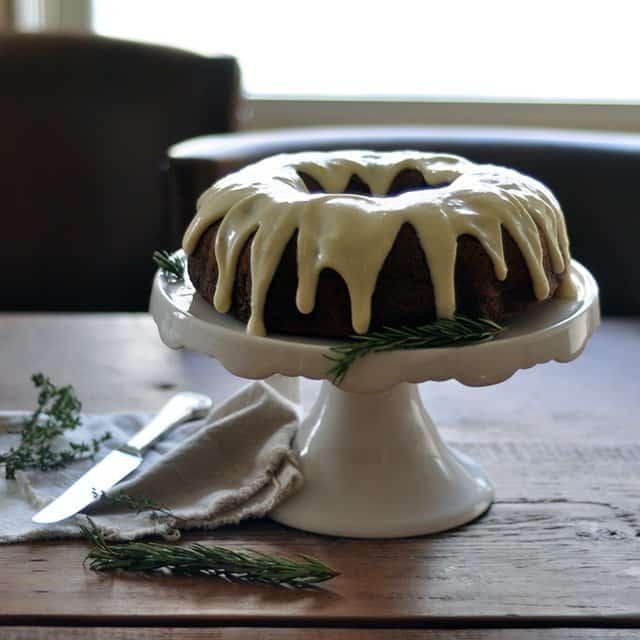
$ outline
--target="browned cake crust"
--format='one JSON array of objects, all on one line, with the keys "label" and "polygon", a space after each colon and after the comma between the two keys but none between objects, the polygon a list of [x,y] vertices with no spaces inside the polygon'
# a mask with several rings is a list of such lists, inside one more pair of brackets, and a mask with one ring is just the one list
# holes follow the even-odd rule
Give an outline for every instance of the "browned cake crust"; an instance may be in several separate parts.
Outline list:
[{"label": "browned cake crust", "polygon": [[[536,301],[529,272],[519,248],[504,228],[502,233],[508,274],[504,281],[499,281],[495,275],[492,261],[478,241],[470,235],[463,235],[458,240],[455,282],[458,311],[473,317],[482,316],[498,321],[509,313],[522,311]],[[267,332],[316,336],[339,337],[353,334],[349,294],[343,279],[334,270],[324,270],[319,278],[315,308],[311,314],[300,314],[295,303],[297,284],[296,239],[295,235],[287,245],[268,292],[264,315]],[[385,326],[414,326],[435,320],[435,301],[429,268],[415,230],[407,223],[401,229],[378,277],[372,304],[371,330]],[[195,251],[188,259],[188,271],[195,288],[207,302],[212,303],[218,275],[215,253],[217,222],[204,233]],[[235,278],[231,313],[244,323],[250,315],[251,277],[250,267],[251,247],[250,240],[241,252]],[[544,266],[553,295],[563,275],[553,273],[543,235]]]}]

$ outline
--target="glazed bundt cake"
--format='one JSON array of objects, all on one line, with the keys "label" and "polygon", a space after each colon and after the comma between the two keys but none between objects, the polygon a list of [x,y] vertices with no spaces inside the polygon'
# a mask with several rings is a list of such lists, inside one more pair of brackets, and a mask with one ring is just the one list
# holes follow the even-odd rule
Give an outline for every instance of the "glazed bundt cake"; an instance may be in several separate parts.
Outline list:
[{"label": "glazed bundt cake", "polygon": [[197,292],[220,312],[231,313],[246,324],[250,334],[283,333],[316,336],[346,336],[386,326],[414,326],[459,312],[500,321],[505,314],[524,311],[529,305],[549,299],[556,294],[571,295],[570,258],[567,233],[561,209],[551,192],[537,180],[506,168],[473,163],[458,156],[410,151],[380,152],[354,150],[278,155],[256,163],[219,180],[199,198],[196,216],[184,235],[183,247],[188,257],[188,272]]}]

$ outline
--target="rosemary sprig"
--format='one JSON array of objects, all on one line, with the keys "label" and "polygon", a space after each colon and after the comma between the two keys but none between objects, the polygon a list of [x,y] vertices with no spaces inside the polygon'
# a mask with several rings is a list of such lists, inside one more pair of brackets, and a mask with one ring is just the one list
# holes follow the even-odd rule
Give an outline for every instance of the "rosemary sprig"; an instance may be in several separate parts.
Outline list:
[{"label": "rosemary sprig", "polygon": [[313,558],[300,554],[298,560],[272,556],[251,550],[233,550],[226,548],[195,543],[185,546],[138,542],[114,544],[108,543],[94,522],[88,517],[88,526],[81,526],[82,535],[93,545],[84,561],[89,563],[89,569],[96,571],[108,571],[121,570],[142,573],[169,573],[173,575],[218,577],[224,579],[284,586],[302,587],[318,584],[339,575],[336,571]]},{"label": "rosemary sprig", "polygon": [[504,328],[491,320],[483,318],[473,319],[456,313],[455,319],[439,319],[433,322],[416,327],[385,328],[367,334],[350,336],[348,343],[335,346],[330,349],[334,356],[325,356],[335,363],[327,373],[335,385],[340,383],[353,363],[370,353],[408,349],[417,349],[460,346],[493,340]]},{"label": "rosemary sprig", "polygon": [[184,278],[184,270],[185,266],[183,258],[178,256],[172,256],[170,252],[165,250],[161,251],[155,251],[152,256],[155,263],[161,270],[166,277],[171,278],[177,281],[182,281]]},{"label": "rosemary sprig", "polygon": [[0,462],[5,464],[5,478],[14,480],[17,469],[38,468],[44,471],[61,468],[74,461],[87,455],[93,455],[98,451],[101,444],[111,437],[108,432],[97,438],[92,439],[91,443],[79,443],[69,442],[67,448],[59,450],[54,447],[54,441],[66,431],[74,430],[80,423],[81,404],[71,386],[56,387],[49,378],[41,373],[35,373],[31,379],[38,390],[37,407],[21,428],[19,445],[0,455]]}]

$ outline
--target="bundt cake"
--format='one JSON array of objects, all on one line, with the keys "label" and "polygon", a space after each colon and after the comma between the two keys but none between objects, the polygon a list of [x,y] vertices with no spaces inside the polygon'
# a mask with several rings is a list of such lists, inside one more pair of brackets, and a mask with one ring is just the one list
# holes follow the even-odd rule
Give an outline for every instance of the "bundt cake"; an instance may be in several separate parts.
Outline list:
[{"label": "bundt cake", "polygon": [[198,199],[197,212],[183,239],[190,277],[198,293],[220,312],[229,312],[247,324],[248,334],[284,333],[314,336],[346,336],[386,326],[415,326],[442,317],[452,317],[455,312],[501,320],[506,313],[519,312],[558,293],[571,296],[569,244],[563,214],[553,194],[539,181],[506,168],[471,162],[458,156],[411,151],[383,152],[354,150],[280,155],[257,162],[219,180]]}]

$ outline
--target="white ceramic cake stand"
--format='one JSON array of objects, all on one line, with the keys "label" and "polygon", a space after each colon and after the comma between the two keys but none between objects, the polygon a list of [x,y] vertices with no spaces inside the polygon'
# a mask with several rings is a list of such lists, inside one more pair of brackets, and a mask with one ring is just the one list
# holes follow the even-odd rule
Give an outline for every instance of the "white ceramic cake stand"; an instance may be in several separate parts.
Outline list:
[{"label": "white ceramic cake stand", "polygon": [[[574,261],[571,274],[577,289],[576,300],[552,300],[508,323],[507,330],[492,342],[461,347],[389,352],[367,356],[353,365],[339,388],[325,381],[314,407],[302,421],[294,444],[305,480],[304,488],[269,514],[274,520],[304,530],[331,535],[389,538],[431,533],[459,526],[481,515],[493,503],[494,491],[484,472],[474,461],[444,445],[422,403],[415,382],[454,379],[466,385],[478,386],[499,383],[519,370],[552,360],[566,362],[578,357],[599,322],[598,287],[587,269]],[[245,334],[245,325],[226,315],[219,314],[195,292],[190,282],[172,283],[159,273],[154,279],[150,308],[163,341],[172,348],[184,347],[216,357],[230,373],[255,380],[277,374],[327,380],[329,348],[335,341],[276,336],[256,337]]]}]

